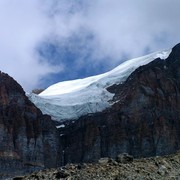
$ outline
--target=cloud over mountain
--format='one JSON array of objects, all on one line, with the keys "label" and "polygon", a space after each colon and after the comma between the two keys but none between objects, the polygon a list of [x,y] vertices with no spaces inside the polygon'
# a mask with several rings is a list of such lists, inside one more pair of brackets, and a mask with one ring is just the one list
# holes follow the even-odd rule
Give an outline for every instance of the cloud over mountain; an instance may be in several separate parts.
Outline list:
[{"label": "cloud over mountain", "polygon": [[[90,0],[86,1],[78,0],[50,0],[33,0],[29,1],[17,0],[12,1],[8,0],[0,0],[0,7],[0,64],[1,70],[7,72],[19,81],[27,91],[42,84],[41,80],[51,73],[57,73],[61,76],[66,76],[71,78],[85,76],[93,72],[97,73],[108,70],[128,58],[137,57],[156,50],[169,48],[180,41],[180,23],[179,19],[180,12],[178,8],[180,5],[180,1],[176,0],[143,1],[143,0],[134,1],[130,0],[125,1],[113,0]],[[46,55],[39,54],[37,49],[41,47],[44,43],[54,45],[56,49],[55,53],[47,55],[47,48],[41,50],[46,50]],[[55,62],[52,62],[53,57]]]}]

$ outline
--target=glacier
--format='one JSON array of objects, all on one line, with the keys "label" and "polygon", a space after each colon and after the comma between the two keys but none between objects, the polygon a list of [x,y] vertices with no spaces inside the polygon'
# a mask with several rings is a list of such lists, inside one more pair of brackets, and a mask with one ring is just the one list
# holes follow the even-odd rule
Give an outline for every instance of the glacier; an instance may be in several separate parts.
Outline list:
[{"label": "glacier", "polygon": [[81,116],[86,115],[91,113],[100,112],[107,108],[111,106],[113,102],[112,101],[114,94],[108,92],[106,88],[111,86],[117,84],[123,83],[134,70],[143,65],[147,64],[157,58],[165,59],[168,57],[172,50],[165,50],[154,53],[141,57],[133,59],[126,61],[118,66],[114,69],[106,73],[81,79],[74,80],[61,82],[52,85],[38,95],[32,93],[28,94],[29,99],[41,110],[43,114],[47,114],[51,116],[53,120],[61,122],[68,120],[75,120]]}]

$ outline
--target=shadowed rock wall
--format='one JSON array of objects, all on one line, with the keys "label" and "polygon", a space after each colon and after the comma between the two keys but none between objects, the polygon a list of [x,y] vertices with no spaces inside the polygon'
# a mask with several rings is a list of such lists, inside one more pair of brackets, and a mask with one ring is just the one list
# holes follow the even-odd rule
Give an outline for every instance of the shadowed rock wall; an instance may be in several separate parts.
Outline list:
[{"label": "shadowed rock wall", "polygon": [[136,157],[143,157],[170,154],[180,149],[180,43],[174,47],[170,55],[166,60],[162,60],[159,58],[150,63],[135,70],[123,84],[109,87],[108,91],[115,93],[114,99],[114,105],[110,108],[100,113],[84,116],[73,122],[67,122],[66,127],[59,130],[60,135],[61,153],[61,161],[63,165],[69,162],[81,162],[96,161],[101,157],[109,156],[110,157],[114,157],[121,153],[126,152]]},{"label": "shadowed rock wall", "polygon": [[49,116],[42,115],[41,111],[34,106],[28,99],[25,95],[25,93],[19,84],[15,80],[4,73],[0,72],[0,175],[7,174],[22,173],[38,169],[45,167],[57,167],[58,151],[58,136],[57,131],[51,120]]}]

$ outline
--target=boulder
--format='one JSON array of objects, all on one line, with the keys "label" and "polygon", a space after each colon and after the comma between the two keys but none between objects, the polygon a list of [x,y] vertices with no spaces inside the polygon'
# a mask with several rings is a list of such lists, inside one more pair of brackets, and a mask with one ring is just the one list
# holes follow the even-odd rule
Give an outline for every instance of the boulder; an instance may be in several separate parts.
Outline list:
[{"label": "boulder", "polygon": [[121,153],[123,154],[119,154],[116,158],[116,161],[119,163],[129,163],[133,162],[133,156],[130,155],[126,153]]}]

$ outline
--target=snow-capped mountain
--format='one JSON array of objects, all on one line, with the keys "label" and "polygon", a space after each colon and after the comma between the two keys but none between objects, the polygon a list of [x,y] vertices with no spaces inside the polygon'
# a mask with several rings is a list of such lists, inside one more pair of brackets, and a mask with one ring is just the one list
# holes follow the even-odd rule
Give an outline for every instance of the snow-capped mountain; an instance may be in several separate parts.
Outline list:
[{"label": "snow-capped mountain", "polygon": [[28,95],[30,100],[39,108],[40,108],[43,113],[51,116],[53,120],[60,121],[73,119],[77,119],[81,116],[91,113],[99,112],[111,106],[114,102],[112,101],[114,94],[108,92],[106,88],[111,86],[114,84],[119,84],[123,83],[132,72],[139,67],[143,65],[147,64],[157,58],[165,59],[170,55],[171,50],[167,50],[163,51],[160,51],[152,54],[126,61],[114,69],[106,73],[99,75],[86,78],[69,81],[60,82],[49,87],[39,95],[31,94]]}]

